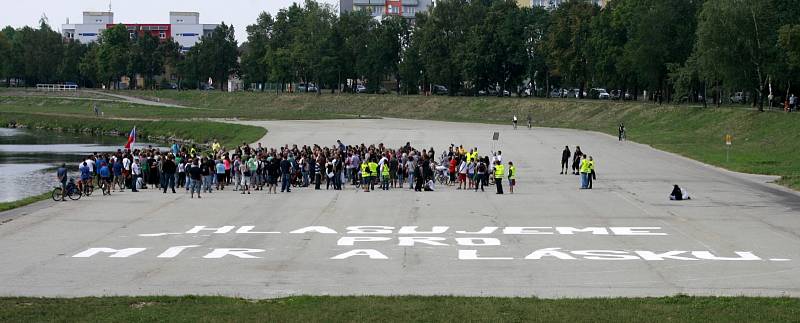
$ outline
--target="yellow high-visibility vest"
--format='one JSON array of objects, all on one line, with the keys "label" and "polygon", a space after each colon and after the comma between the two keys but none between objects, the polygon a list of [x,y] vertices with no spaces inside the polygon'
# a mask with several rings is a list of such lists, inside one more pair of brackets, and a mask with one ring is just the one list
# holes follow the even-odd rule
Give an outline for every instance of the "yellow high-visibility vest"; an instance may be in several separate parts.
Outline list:
[{"label": "yellow high-visibility vest", "polygon": [[590,164],[588,160],[589,159],[583,159],[580,164],[580,172],[583,173],[590,173]]},{"label": "yellow high-visibility vest", "polygon": [[502,178],[504,173],[504,166],[501,164],[495,166],[495,178]]},{"label": "yellow high-visibility vest", "polygon": [[377,176],[378,174],[378,164],[374,162],[369,162],[370,176]]}]

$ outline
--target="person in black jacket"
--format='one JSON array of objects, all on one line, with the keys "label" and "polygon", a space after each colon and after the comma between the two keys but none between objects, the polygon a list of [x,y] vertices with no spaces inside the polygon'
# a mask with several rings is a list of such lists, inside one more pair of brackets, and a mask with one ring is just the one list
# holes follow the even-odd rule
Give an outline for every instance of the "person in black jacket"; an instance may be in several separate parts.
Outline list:
[{"label": "person in black jacket", "polygon": [[569,170],[569,161],[571,154],[571,152],[568,146],[565,146],[565,148],[562,152],[561,166],[561,170],[560,174],[567,174]]},{"label": "person in black jacket", "polygon": [[581,158],[582,158],[583,154],[580,148],[580,146],[576,146],[576,149],[573,155],[573,162],[572,167],[573,175],[579,175],[579,170]]},{"label": "person in black jacket", "polygon": [[292,168],[291,163],[288,158],[284,158],[280,163],[281,177],[282,186],[281,188],[281,192],[291,192],[290,187],[291,189],[290,180]]},{"label": "person in black jacket", "polygon": [[164,179],[162,189],[163,189],[163,193],[167,193],[167,186],[172,190],[172,193],[176,193],[175,188],[175,173],[177,169],[177,166],[173,160],[173,156],[169,155],[162,165],[162,173]]}]

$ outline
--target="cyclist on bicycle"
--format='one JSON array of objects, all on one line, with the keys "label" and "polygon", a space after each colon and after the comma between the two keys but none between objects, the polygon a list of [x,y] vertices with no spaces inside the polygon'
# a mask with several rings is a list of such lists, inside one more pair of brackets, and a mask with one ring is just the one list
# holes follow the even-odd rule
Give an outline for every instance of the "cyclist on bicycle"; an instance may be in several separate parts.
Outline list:
[{"label": "cyclist on bicycle", "polygon": [[532,119],[530,115],[531,114],[528,114],[527,119],[527,125],[530,130],[532,127]]},{"label": "cyclist on bicycle", "polygon": [[98,172],[100,176],[101,180],[101,187],[104,195],[111,195],[111,171],[108,166],[105,162],[101,163],[101,167]]},{"label": "cyclist on bicycle", "polygon": [[57,177],[60,183],[61,187],[61,201],[65,201],[66,188],[67,184],[68,174],[66,167],[66,166],[63,162],[61,166],[57,170]]}]

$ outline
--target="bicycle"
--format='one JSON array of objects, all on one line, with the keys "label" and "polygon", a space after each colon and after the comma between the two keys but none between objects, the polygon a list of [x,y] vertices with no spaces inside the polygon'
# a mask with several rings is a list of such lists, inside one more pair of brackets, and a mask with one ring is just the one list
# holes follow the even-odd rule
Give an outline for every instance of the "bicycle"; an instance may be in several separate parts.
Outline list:
[{"label": "bicycle", "polygon": [[93,188],[94,190],[93,184],[89,181],[80,180],[78,183],[78,186],[84,196],[90,196],[93,192]]},{"label": "bicycle", "polygon": [[79,200],[82,196],[82,192],[75,183],[74,179],[70,178],[65,188],[66,190],[66,194],[64,194],[62,187],[59,186],[55,187],[52,193],[52,199],[55,201],[60,201],[65,195],[72,200]]},{"label": "bicycle", "polygon": [[436,172],[435,178],[437,183],[441,185],[447,185],[449,181],[449,177],[445,167],[441,166],[440,165],[441,168],[437,167]]},{"label": "bicycle", "polygon": [[103,196],[112,194],[111,193],[111,184],[110,180],[106,179],[101,179],[100,187],[103,194]]}]

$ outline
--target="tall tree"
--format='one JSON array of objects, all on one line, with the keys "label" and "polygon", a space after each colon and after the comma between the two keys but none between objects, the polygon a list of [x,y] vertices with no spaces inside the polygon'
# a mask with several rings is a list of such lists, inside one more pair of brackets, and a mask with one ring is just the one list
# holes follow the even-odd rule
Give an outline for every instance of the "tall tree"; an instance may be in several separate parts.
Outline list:
[{"label": "tall tree", "polygon": [[547,65],[547,52],[545,47],[549,24],[549,12],[543,8],[539,7],[532,8],[522,8],[522,18],[524,26],[524,44],[527,55],[528,62],[526,72],[533,88],[532,93],[539,87],[544,87],[546,96],[550,94],[550,71]]},{"label": "tall tree", "polygon": [[[160,45],[160,39],[146,32],[139,35],[135,35],[134,40],[131,44],[130,57],[128,64],[128,72],[134,81],[137,74],[142,76],[145,83],[144,88],[154,88],[156,84],[154,81],[155,76],[163,73],[164,69],[164,52],[159,49]],[[135,89],[135,80],[132,85]]]},{"label": "tall tree", "polygon": [[753,90],[753,104],[763,111],[763,99],[769,92],[769,80],[776,70],[777,18],[775,9],[772,1],[720,0],[706,0],[698,17],[697,40],[694,50],[701,76],[710,83],[721,82],[730,90]]},{"label": "tall tree", "polygon": [[417,19],[418,27],[415,36],[419,38],[419,47],[424,66],[425,76],[428,82],[447,85],[450,96],[454,95],[461,89],[463,82],[462,66],[465,40],[468,34],[466,30],[470,25],[466,22],[464,9],[470,4],[468,0],[440,0],[430,11],[428,16],[424,19]]},{"label": "tall tree", "polygon": [[108,88],[117,88],[121,77],[127,75],[129,68],[131,42],[129,33],[126,26],[121,23],[103,31],[98,43],[99,44],[96,57],[97,73],[100,80],[107,84]]},{"label": "tall tree", "polygon": [[98,61],[99,45],[96,43],[89,43],[84,55],[81,59],[78,67],[82,78],[84,81],[84,86],[89,87],[95,87],[102,82],[98,70]]},{"label": "tall tree", "polygon": [[631,68],[639,84],[653,92],[659,92],[665,100],[670,101],[670,87],[667,83],[667,67],[671,64],[682,64],[690,55],[693,47],[696,28],[696,20],[691,18],[697,15],[699,1],[687,0],[626,0],[618,7],[620,11],[628,11],[622,14],[627,18],[626,27],[629,38],[624,47],[624,60]]},{"label": "tall tree", "polygon": [[10,85],[9,84],[9,79],[11,75],[11,62],[9,59],[11,56],[11,43],[5,29],[0,32],[0,57],[4,57],[0,62],[0,79],[6,81],[6,86]]},{"label": "tall tree", "polygon": [[[340,45],[336,65],[343,78],[354,81],[364,76],[360,69],[363,65],[364,53],[366,45],[364,39],[375,29],[376,25],[374,20],[367,11],[357,10],[346,13],[343,13],[339,18],[335,27],[335,31],[339,38]],[[356,85],[353,81],[348,91],[354,91]],[[338,82],[344,82],[343,79]]]},{"label": "tall tree", "polygon": [[87,86],[87,80],[81,72],[80,67],[81,61],[88,51],[88,46],[81,43],[75,40],[69,40],[64,43],[63,58],[59,63],[58,72],[58,78],[63,81],[72,81],[83,86]]},{"label": "tall tree", "polygon": [[226,89],[228,78],[232,75],[238,73],[238,45],[234,35],[234,27],[223,23],[216,27],[210,35],[203,36],[198,44],[191,49],[187,55],[187,59],[183,62],[184,68],[181,70],[191,79],[200,82],[210,78],[216,83],[221,91]]},{"label": "tall tree", "polygon": [[591,24],[599,9],[596,5],[581,1],[568,1],[557,8],[552,13],[547,44],[547,48],[550,55],[549,59],[550,63],[567,83],[577,86],[579,90],[579,97],[583,98],[583,94],[590,77],[591,56],[589,43],[591,36]]},{"label": "tall tree", "polygon": [[266,58],[267,51],[269,47],[269,42],[273,34],[274,18],[268,13],[262,12],[257,19],[256,23],[245,28],[248,36],[246,46],[243,44],[244,49],[241,60],[243,77],[246,83],[264,83],[268,82],[270,73]]}]

